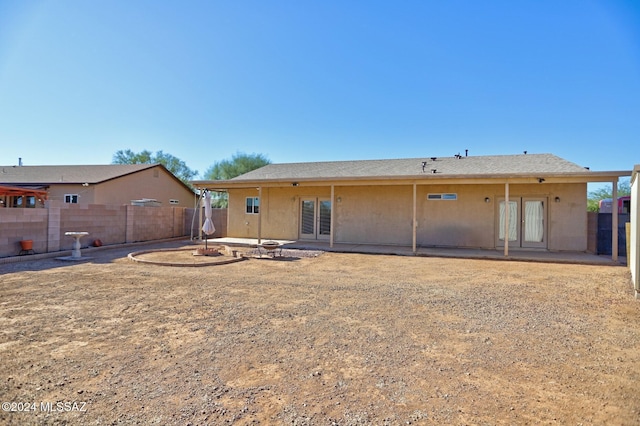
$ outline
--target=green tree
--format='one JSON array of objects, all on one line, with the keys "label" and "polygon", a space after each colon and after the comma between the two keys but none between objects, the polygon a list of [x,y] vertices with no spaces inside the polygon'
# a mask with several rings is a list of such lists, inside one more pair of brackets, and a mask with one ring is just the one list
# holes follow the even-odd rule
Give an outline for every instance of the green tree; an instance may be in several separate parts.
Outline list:
[{"label": "green tree", "polygon": [[[264,166],[272,163],[264,154],[247,154],[239,152],[233,155],[231,159],[226,159],[215,163],[207,169],[204,175],[204,180],[228,180]],[[212,206],[219,208],[224,208],[228,206],[228,197],[227,193],[213,193]]]},{"label": "green tree", "polygon": [[228,180],[264,166],[270,164],[271,162],[267,157],[262,154],[255,154],[235,153],[231,159],[226,159],[215,163],[205,172],[204,179],[207,180]]},{"label": "green tree", "polygon": [[191,187],[190,182],[198,173],[198,172],[189,168],[185,162],[170,154],[158,151],[154,154],[150,151],[146,150],[136,153],[128,149],[126,150],[120,150],[115,153],[112,160],[112,164],[161,164],[182,181],[186,184]]},{"label": "green tree", "polygon": [[[587,210],[591,212],[599,212],[599,201],[609,198],[610,200],[612,197],[612,190],[609,184],[605,186],[589,192],[587,202]],[[631,188],[629,179],[623,179],[618,182],[617,191],[617,197],[627,196],[631,194]]]}]

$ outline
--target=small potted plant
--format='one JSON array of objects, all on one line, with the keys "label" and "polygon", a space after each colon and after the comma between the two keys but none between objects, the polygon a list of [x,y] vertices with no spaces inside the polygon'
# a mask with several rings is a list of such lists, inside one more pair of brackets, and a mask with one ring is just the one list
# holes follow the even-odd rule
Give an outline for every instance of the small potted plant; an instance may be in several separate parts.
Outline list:
[{"label": "small potted plant", "polygon": [[24,251],[28,251],[33,249],[33,240],[22,240],[20,241],[21,249]]}]

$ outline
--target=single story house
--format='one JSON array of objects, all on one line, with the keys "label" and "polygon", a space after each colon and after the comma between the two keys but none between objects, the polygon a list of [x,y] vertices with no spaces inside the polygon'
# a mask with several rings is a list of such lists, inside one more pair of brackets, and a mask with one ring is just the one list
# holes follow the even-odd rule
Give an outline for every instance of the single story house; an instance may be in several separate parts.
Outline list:
[{"label": "single story house", "polygon": [[[414,253],[418,247],[461,247],[505,250],[517,249],[583,252],[587,250],[587,182],[611,182],[615,191],[619,177],[632,175],[630,171],[595,172],[551,154],[525,154],[516,155],[432,157],[401,159],[271,164],[229,180],[191,182],[199,190],[228,191],[229,203],[227,236],[243,238],[305,240],[326,240],[332,247],[334,243],[351,243],[413,246]],[[617,232],[613,238],[617,248]]]},{"label": "single story house", "polygon": [[[43,199],[59,200],[65,203],[82,204],[123,205],[142,200],[155,200],[156,204],[167,206],[194,207],[195,192],[187,185],[176,177],[161,164],[111,164],[107,165],[23,166],[0,166],[0,186],[11,187],[12,191],[0,192],[0,207],[40,207]],[[26,193],[20,194],[20,188]],[[46,193],[46,197],[38,196]]]}]

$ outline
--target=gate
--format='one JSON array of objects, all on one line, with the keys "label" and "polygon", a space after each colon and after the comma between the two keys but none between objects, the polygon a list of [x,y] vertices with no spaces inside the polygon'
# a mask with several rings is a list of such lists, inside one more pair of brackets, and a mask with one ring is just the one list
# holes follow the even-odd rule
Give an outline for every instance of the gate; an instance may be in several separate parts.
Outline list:
[{"label": "gate", "polygon": [[[596,254],[608,255],[612,254],[612,213],[598,213],[597,251]],[[626,238],[625,223],[630,221],[630,214],[619,214],[618,219],[618,252],[619,256],[626,257]]]}]

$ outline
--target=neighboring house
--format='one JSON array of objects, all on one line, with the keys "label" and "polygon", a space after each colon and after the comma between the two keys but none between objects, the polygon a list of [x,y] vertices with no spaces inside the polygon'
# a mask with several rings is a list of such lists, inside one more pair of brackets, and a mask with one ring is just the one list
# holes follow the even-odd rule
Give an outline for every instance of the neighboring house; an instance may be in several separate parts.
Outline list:
[{"label": "neighboring house", "polygon": [[522,155],[433,157],[406,159],[271,164],[227,181],[192,181],[195,188],[229,192],[228,237],[302,240],[325,240],[332,246],[336,243],[379,244],[412,246],[415,253],[417,247],[461,247],[495,249],[522,249],[587,251],[587,182],[610,182],[615,187],[620,176],[629,176],[631,171],[595,172],[550,154],[520,154]]},{"label": "neighboring house", "polygon": [[[631,202],[631,196],[622,196],[617,199],[618,210],[620,214],[629,214],[630,210]],[[607,198],[599,201],[598,206],[598,213],[612,213],[613,207],[613,203],[611,198]]]},{"label": "neighboring house", "polygon": [[25,190],[25,194],[4,192],[0,194],[0,204],[5,207],[37,207],[38,203],[32,203],[33,194],[29,195],[28,190],[37,191],[40,195],[45,191],[49,200],[57,200],[67,203],[88,205],[92,204],[115,205],[129,204],[143,200],[143,204],[150,205],[149,200],[155,200],[154,205],[190,207],[194,206],[194,192],[161,164],[136,164],[128,165],[112,164],[108,165],[29,166],[0,166],[0,186],[8,186]]}]

